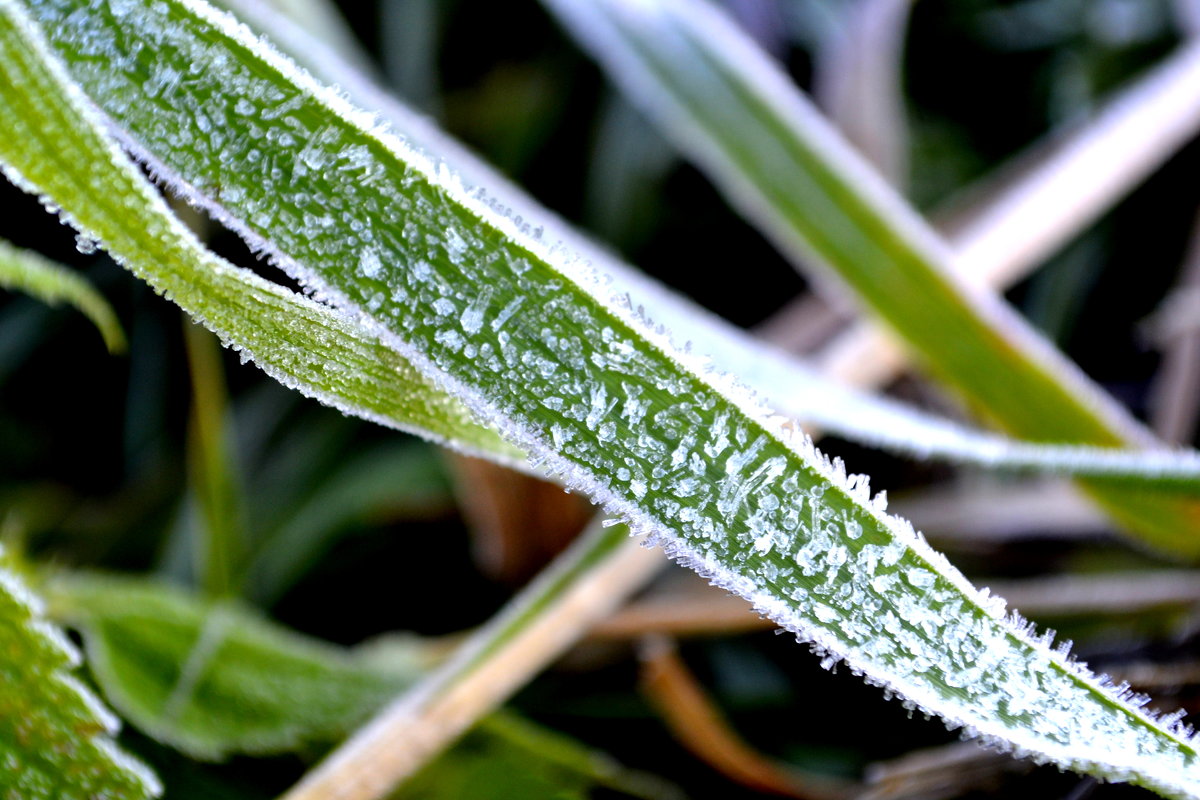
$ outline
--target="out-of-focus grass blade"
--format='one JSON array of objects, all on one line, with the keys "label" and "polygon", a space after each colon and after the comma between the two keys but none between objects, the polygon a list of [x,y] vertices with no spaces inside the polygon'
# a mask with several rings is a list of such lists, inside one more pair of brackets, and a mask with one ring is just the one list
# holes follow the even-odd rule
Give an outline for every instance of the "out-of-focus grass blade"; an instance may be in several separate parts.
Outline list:
[{"label": "out-of-focus grass blade", "polygon": [[161,794],[161,787],[152,772],[117,748],[113,740],[120,723],[72,673],[82,659],[61,631],[47,621],[41,599],[34,596],[14,568],[10,558],[0,549],[0,796],[25,800],[58,800],[69,797],[108,797],[117,800],[139,800]]},{"label": "out-of-focus grass blade", "polygon": [[65,302],[82,312],[99,330],[110,353],[123,353],[127,345],[124,332],[113,310],[101,294],[84,279],[67,268],[46,259],[33,252],[17,248],[0,239],[0,288],[23,291],[51,305]]},{"label": "out-of-focus grass blade", "polygon": [[1172,311],[1179,298],[1190,292],[1200,291],[1200,218],[1194,221],[1186,254],[1177,285],[1162,306],[1162,319],[1160,341],[1164,354],[1150,396],[1151,421],[1158,434],[1170,442],[1189,442],[1194,440],[1200,408],[1200,330],[1193,326],[1182,327],[1169,324],[1172,317],[1179,316]]},{"label": "out-of-focus grass blade", "polygon": [[904,192],[908,177],[908,138],[902,75],[904,43],[912,0],[857,0],[846,8],[836,35],[830,37],[818,51],[814,66],[814,96],[820,106],[847,139],[899,191]]},{"label": "out-of-focus grass blade", "polygon": [[331,741],[346,733],[402,687],[407,686],[434,663],[430,654],[416,640],[409,649],[391,647],[386,664],[283,630],[229,599],[208,600],[147,580],[66,573],[55,578],[46,588],[54,617],[84,632],[89,666],[108,699],[126,719],[157,740],[201,760],[222,760],[235,753],[265,754],[289,751],[307,743]]},{"label": "out-of-focus grass blade", "polygon": [[590,750],[564,735],[541,727],[511,713],[496,712],[482,720],[461,742],[425,767],[391,797],[397,800],[508,800],[515,797],[524,800],[587,800],[598,795],[598,788],[606,798],[612,794],[659,800],[682,800],[683,795],[678,789],[654,776],[624,768],[612,761],[606,754]]},{"label": "out-of-focus grass blade", "polygon": [[[200,760],[223,760],[238,754],[269,755],[325,744],[345,734],[398,691],[410,685],[437,662],[439,645],[410,636],[393,636],[347,650],[290,631],[235,603],[208,599],[144,579],[65,572],[50,579],[47,589],[53,616],[82,633],[92,674],[107,698],[135,725],[158,741]],[[671,792],[661,781],[628,770],[566,736],[545,730],[511,713],[498,712],[480,720],[463,744],[430,763],[419,781],[399,797],[456,798],[456,785],[472,786],[478,798],[549,796],[548,787],[577,787],[580,794],[600,785],[639,797],[664,797]],[[503,779],[508,769],[518,769],[526,777]],[[490,787],[477,782],[485,775],[494,782]]]},{"label": "out-of-focus grass blade", "polygon": [[286,16],[312,35],[326,43],[348,62],[363,70],[371,70],[371,60],[361,48],[356,37],[337,6],[327,0],[262,0],[277,12]]},{"label": "out-of-focus grass blade", "polygon": [[[713,7],[702,0],[544,0],[546,4],[608,68],[613,78],[671,133],[677,142],[704,166],[737,206],[799,264],[818,262],[845,282],[912,347],[925,366],[958,389],[980,411],[1019,437],[1039,441],[1148,446],[1154,438],[1029,327],[1009,306],[954,273],[950,252],[931,229],[885,185],[817,113],[778,68]],[[1155,547],[1189,557],[1200,556],[1200,503],[1165,493],[1084,482],[1094,496],[1122,525]],[[1189,65],[1200,72],[1199,47]]]},{"label": "out-of-focus grass blade", "polygon": [[[1200,797],[1195,768],[1200,754],[1171,717],[1161,723],[1010,618],[869,494],[865,481],[826,461],[805,439],[791,436],[718,375],[705,377],[665,339],[622,308],[605,302],[605,291],[576,263],[497,210],[304,75],[230,19],[197,0],[137,0],[119,3],[50,0],[31,6],[75,76],[159,173],[209,208],[365,325],[548,467],[666,547],[675,558],[742,596],[826,653],[914,704],[989,740],[1104,777],[1135,782],[1174,797]],[[16,0],[0,0],[0,114],[16,135],[0,138],[0,156],[12,178],[49,200],[123,262],[160,283],[168,269],[196,273],[192,240],[157,216],[155,198],[142,177],[105,138],[97,120]],[[325,796],[329,784],[348,795],[386,790],[389,770],[407,760],[370,733],[353,770],[337,755],[295,796]],[[192,288],[186,294],[203,316],[208,301]],[[272,334],[281,348],[293,347],[286,327]],[[499,670],[505,663],[493,654],[486,663]]]},{"label": "out-of-focus grass blade", "polygon": [[567,650],[587,629],[611,613],[662,566],[657,554],[631,544],[626,526],[605,527],[598,520],[496,615],[457,649],[452,658],[391,704],[287,795],[285,800],[311,800],[338,785],[358,798],[379,797],[397,782],[416,775],[424,764],[456,739],[477,720],[502,703],[533,674]]},{"label": "out-of-focus grass blade", "polygon": [[436,117],[441,114],[441,100],[439,90],[438,52],[443,28],[444,3],[437,0],[385,0],[380,6],[381,56],[388,83],[404,97],[408,103]]},{"label": "out-of-focus grass blade", "polygon": [[189,425],[188,454],[191,489],[200,510],[201,529],[196,546],[196,572],[205,591],[213,597],[222,597],[233,593],[244,558],[246,544],[245,511],[238,471],[231,451],[233,435],[227,411],[227,395],[218,344],[209,332],[185,319],[184,335],[193,387],[193,400]]},{"label": "out-of-focus grass blade", "polygon": [[[933,217],[953,248],[953,266],[969,280],[997,288],[1007,288],[1070,240],[1159,166],[1200,129],[1200,53],[1190,45],[1169,56],[1165,61],[1107,100],[1093,117],[1052,133],[988,177],[948,201]],[[856,325],[827,345],[813,360],[819,369],[856,385],[879,385],[897,376],[908,359],[893,337],[871,322]]]}]

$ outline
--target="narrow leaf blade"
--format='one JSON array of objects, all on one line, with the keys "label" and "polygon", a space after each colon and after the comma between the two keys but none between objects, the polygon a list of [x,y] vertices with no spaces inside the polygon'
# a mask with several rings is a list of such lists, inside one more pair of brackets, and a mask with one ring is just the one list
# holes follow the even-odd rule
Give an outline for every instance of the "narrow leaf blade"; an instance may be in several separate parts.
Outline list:
[{"label": "narrow leaf blade", "polygon": [[82,312],[98,329],[110,353],[122,353],[126,347],[125,335],[115,313],[102,295],[83,278],[65,267],[50,261],[30,251],[19,249],[0,239],[0,288],[21,290],[51,305],[65,302]]},{"label": "narrow leaf blade", "polygon": [[0,550],[0,781],[0,795],[28,800],[52,800],[65,797],[108,797],[131,800],[156,796],[162,792],[155,776],[145,767],[117,748],[111,737],[117,733],[118,721],[72,673],[81,657],[60,631],[46,620],[40,599],[35,598]]},{"label": "narrow leaf blade", "polygon": [[[806,440],[792,437],[718,376],[700,376],[666,339],[620,308],[608,305],[587,272],[387,135],[231,21],[196,0],[140,1],[125,4],[70,4],[71,25],[48,26],[100,104],[156,155],[163,175],[167,159],[210,206],[218,193],[227,219],[294,272],[368,322],[381,339],[552,469],[662,543],[672,556],[737,593],[835,659],[956,726],[1029,754],[1110,779],[1129,780],[1176,797],[1198,797],[1196,746],[1168,720],[1160,723],[1009,618],[901,521],[887,516],[861,480],[823,459]],[[41,135],[0,140],[0,156],[26,186],[44,190],[116,253],[144,270],[144,254],[113,212],[130,192],[141,198],[140,176],[112,154],[13,0],[0,0],[0,69],[0,117],[18,119]],[[42,163],[47,151],[113,181],[101,204]],[[265,166],[253,126],[259,126],[272,158]],[[322,232],[324,213],[334,214],[337,235]],[[37,5],[39,14],[62,10],[57,1]]]}]

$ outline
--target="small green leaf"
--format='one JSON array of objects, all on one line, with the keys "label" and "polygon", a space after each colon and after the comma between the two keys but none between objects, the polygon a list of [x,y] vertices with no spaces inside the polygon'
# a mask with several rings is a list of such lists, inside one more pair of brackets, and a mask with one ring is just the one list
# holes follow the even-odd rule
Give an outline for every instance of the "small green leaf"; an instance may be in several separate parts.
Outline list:
[{"label": "small green leaf", "polygon": [[[240,605],[212,600],[143,579],[64,573],[47,584],[55,615],[83,633],[92,672],[109,700],[135,725],[158,740],[198,759],[219,760],[235,754],[272,754],[335,741],[433,666],[435,649],[415,637],[392,637],[351,649],[340,648],[288,631]],[[484,798],[581,796],[597,784],[639,797],[663,797],[676,793],[657,779],[626,770],[602,754],[505,711],[483,718],[463,743],[430,764],[417,781],[398,798]]]},{"label": "small green leaf", "polygon": [[114,312],[102,295],[84,279],[69,269],[29,251],[17,248],[0,239],[0,288],[21,290],[51,305],[64,302],[76,308],[91,320],[101,334],[110,353],[123,353],[127,345],[124,333]]},{"label": "small green leaf", "polygon": [[290,633],[231,601],[204,601],[164,585],[122,578],[74,575],[57,579],[48,588],[56,616],[84,632],[89,665],[108,698],[128,720],[153,737],[198,759],[219,760],[236,753],[264,754],[292,750],[304,743],[336,740],[420,674],[426,665],[420,646],[389,649],[389,659],[368,658]]},{"label": "small green leaf", "polygon": [[147,768],[119,750],[111,738],[116,732],[119,722],[71,672],[80,662],[79,654],[59,630],[46,620],[40,600],[29,591],[0,549],[0,798],[7,800],[83,800],[102,797],[124,800],[152,797],[162,793],[156,778]]}]

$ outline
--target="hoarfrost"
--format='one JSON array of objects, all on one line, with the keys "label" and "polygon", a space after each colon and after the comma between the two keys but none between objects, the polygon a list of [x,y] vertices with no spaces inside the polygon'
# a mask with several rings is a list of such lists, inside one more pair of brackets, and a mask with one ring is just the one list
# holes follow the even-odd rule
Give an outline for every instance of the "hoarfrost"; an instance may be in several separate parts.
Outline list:
[{"label": "hoarfrost", "polygon": [[377,279],[382,269],[382,265],[379,254],[373,249],[367,248],[360,253],[359,262],[359,269],[364,276],[370,279]]},{"label": "hoarfrost", "polygon": [[[817,453],[809,441],[790,442],[752,400],[720,376],[702,377],[703,365],[674,351],[669,341],[598,299],[601,292],[584,267],[536,239],[419,155],[386,135],[363,133],[375,124],[265,50],[264,63],[288,79],[245,67],[222,49],[212,29],[245,41],[244,30],[190,1],[111,8],[108,16],[63,0],[47,0],[32,6],[60,47],[77,51],[77,77],[102,99],[106,111],[164,166],[160,172],[214,210],[318,295],[361,318],[371,331],[557,472],[643,533],[654,534],[675,558],[755,602],[759,610],[816,644],[831,667],[836,659],[950,722],[1069,764],[1104,763],[1172,789],[1194,785],[1192,745],[1169,746],[1140,714],[1107,702],[1088,675],[1011,623],[905,524],[884,515],[882,494],[866,502],[866,485]],[[248,101],[268,140],[301,142],[339,156],[338,167],[309,182],[287,155],[263,158],[257,136],[227,137],[218,149],[210,144],[217,128],[198,121],[225,113],[208,99],[233,94]],[[155,56],[147,65],[165,102],[145,110],[131,55],[119,49],[128,37],[139,38]],[[358,250],[364,282],[339,266],[348,245]],[[89,15],[86,28],[62,23],[72,9]],[[493,299],[501,309],[489,326],[484,317]],[[516,313],[522,297],[534,299],[537,309]],[[220,186],[220,206],[199,192]],[[305,209],[312,206],[332,224],[319,224]],[[195,17],[174,18],[167,11],[179,7]],[[477,358],[485,346],[503,358]],[[367,252],[380,254],[378,266],[362,259]],[[192,72],[193,64],[221,65]]]}]

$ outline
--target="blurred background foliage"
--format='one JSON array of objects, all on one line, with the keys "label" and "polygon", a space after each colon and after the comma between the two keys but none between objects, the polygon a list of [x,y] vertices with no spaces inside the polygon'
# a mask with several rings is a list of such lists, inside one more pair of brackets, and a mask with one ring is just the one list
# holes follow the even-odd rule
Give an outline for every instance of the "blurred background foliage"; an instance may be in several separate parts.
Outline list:
[{"label": "blurred background foliage", "polygon": [[[485,621],[581,524],[587,513],[558,492],[453,459],[417,440],[351,419],[288,391],[239,361],[99,251],[90,252],[30,197],[0,185],[0,236],[79,269],[114,305],[130,340],[128,355],[111,357],[83,315],[0,292],[0,533],[40,563],[158,575],[186,586],[204,583],[199,532],[217,509],[246,565],[226,583],[278,621],[313,636],[347,646],[391,630],[450,636]],[[617,95],[535,2],[460,0],[360,0],[342,3],[348,24],[387,84],[540,199],[653,274],[742,326],[755,327],[808,290],[801,278]],[[968,186],[1053,129],[1086,115],[1108,93],[1162,57],[1187,34],[1189,5],[1158,0],[923,0],[914,4],[903,67],[909,141],[907,193],[922,209],[943,208]],[[1009,298],[1093,377],[1144,418],[1162,356],[1148,321],[1176,282],[1200,198],[1200,148],[1193,143],[1069,247],[1009,293]],[[954,740],[939,724],[916,721],[852,675],[828,675],[788,637],[755,634],[694,639],[683,646],[683,657],[750,744],[794,766],[853,778],[867,763]],[[528,717],[609,753],[628,766],[663,775],[692,796],[757,796],[699,763],[677,743],[637,687],[637,664],[626,643],[591,641],[521,693],[512,705]],[[1099,521],[1078,536],[1032,526],[1006,541],[943,543],[967,573],[997,578],[1030,576],[1069,567],[1088,571],[1152,563],[1107,537]],[[724,0],[727,7],[806,89],[814,84],[821,49],[847,22],[850,0]],[[1195,615],[1170,612],[1057,621],[1095,667],[1196,654]],[[614,790],[583,785],[468,741],[439,778],[423,775],[412,796],[612,796]],[[201,766],[129,729],[124,738],[161,770],[170,797],[273,797],[298,776],[306,760],[296,755]],[[986,480],[828,440],[824,446],[897,497],[955,480],[957,486]],[[1040,770],[975,791],[1078,797],[1079,777]],[[234,235],[209,228],[211,247],[240,264],[256,264]],[[896,391],[938,405],[926,386],[908,378]],[[1166,703],[1194,707],[1199,698],[1184,681]],[[216,418],[215,435],[192,411],[197,399]],[[1097,796],[1116,797],[1134,790],[1085,786]]]}]

